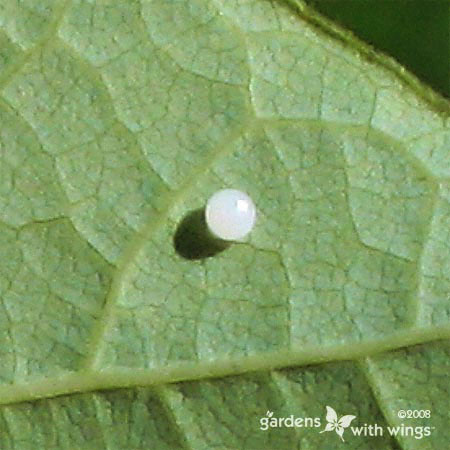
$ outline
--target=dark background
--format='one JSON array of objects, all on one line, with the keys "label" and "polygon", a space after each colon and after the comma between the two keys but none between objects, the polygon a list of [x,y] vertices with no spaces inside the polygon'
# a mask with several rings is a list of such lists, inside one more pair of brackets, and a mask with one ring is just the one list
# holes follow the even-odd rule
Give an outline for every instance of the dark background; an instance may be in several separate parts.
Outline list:
[{"label": "dark background", "polygon": [[392,56],[424,82],[445,96],[450,98],[450,0],[305,0],[308,4],[332,20],[351,30],[354,34],[374,47]]}]

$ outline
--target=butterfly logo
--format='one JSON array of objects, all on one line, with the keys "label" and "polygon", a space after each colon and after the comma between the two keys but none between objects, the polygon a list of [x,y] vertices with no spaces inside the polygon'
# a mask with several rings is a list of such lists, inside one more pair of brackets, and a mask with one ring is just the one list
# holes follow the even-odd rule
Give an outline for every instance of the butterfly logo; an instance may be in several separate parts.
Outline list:
[{"label": "butterfly logo", "polygon": [[344,443],[343,435],[345,428],[349,427],[351,421],[357,417],[353,415],[344,415],[338,420],[336,411],[330,406],[326,406],[327,413],[326,416],[326,421],[328,422],[324,430],[319,433],[322,433],[328,431],[335,431],[340,437]]}]

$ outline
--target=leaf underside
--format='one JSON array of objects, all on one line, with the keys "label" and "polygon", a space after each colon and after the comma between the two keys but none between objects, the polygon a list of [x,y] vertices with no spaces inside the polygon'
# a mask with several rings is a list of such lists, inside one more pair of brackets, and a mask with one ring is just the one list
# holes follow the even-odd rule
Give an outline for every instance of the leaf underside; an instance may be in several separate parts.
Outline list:
[{"label": "leaf underside", "polygon": [[[332,448],[342,443],[336,433],[319,433],[319,429],[282,427],[261,431],[259,419],[271,410],[274,417],[321,417],[324,427],[327,404],[340,416],[355,415],[351,426],[364,423],[434,427],[430,437],[357,437],[345,431],[345,446],[361,449],[442,449],[450,439],[448,408],[450,351],[450,110],[383,55],[373,61],[358,43],[336,37],[337,32],[301,4],[248,0],[112,2],[4,0],[0,8],[0,265],[0,449],[148,449],[263,449]],[[182,218],[203,206],[210,195],[225,186],[247,191],[258,206],[258,221],[249,239],[209,258],[190,260],[179,256],[172,241]],[[399,409],[431,409],[430,419],[398,419]]]}]

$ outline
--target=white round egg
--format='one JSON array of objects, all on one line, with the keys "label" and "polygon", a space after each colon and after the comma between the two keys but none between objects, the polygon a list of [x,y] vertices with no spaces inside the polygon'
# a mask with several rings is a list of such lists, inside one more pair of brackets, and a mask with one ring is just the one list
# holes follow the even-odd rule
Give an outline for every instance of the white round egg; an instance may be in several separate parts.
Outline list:
[{"label": "white round egg", "polygon": [[251,231],[254,226],[256,218],[256,208],[251,198],[244,192],[234,189],[224,189],[217,192],[211,196],[207,203],[205,211],[206,221],[209,231],[214,235],[222,240],[233,241],[242,239]]}]

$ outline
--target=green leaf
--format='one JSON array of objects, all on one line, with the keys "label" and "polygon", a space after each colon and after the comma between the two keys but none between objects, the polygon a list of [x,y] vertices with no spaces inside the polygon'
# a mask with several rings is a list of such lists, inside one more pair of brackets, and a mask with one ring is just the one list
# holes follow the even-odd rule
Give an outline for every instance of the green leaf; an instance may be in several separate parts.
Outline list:
[{"label": "green leaf", "polygon": [[[263,0],[84,2],[4,0],[0,8],[0,243],[3,257],[0,266],[0,448],[5,449],[211,449],[254,449],[335,448],[343,443],[335,432],[323,433],[327,405],[338,415],[357,416],[342,434],[349,449],[442,449],[450,439],[447,410],[450,360],[450,105],[391,60],[375,53],[300,3],[267,2]],[[175,250],[174,237],[185,216],[202,207],[210,195],[224,186],[246,190],[258,205],[258,222],[249,240],[204,259],[185,259]],[[312,426],[261,428],[261,417],[294,417],[311,419]],[[383,436],[353,436],[351,428],[365,423],[383,426]],[[431,418],[399,419],[399,409],[431,410]],[[386,427],[413,426],[415,435],[390,436]],[[430,436],[419,437],[422,427],[431,427]]]}]

